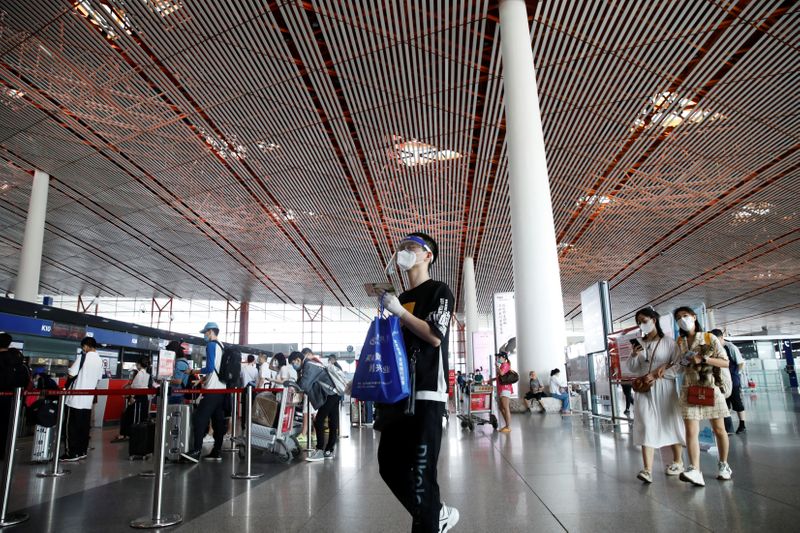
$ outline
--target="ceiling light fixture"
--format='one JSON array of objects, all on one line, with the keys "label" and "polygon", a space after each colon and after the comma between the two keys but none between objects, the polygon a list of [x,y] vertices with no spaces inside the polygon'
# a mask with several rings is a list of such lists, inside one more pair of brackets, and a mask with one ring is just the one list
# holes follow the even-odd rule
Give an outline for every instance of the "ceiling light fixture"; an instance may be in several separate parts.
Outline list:
[{"label": "ceiling light fixture", "polygon": [[263,153],[267,153],[276,150],[281,147],[277,143],[273,142],[265,141],[258,141],[257,146]]},{"label": "ceiling light fixture", "polygon": [[116,30],[119,29],[131,36],[132,26],[128,17],[124,12],[105,3],[100,4],[105,14],[97,10],[86,0],[76,0],[73,5],[76,11],[93,24],[100,28],[104,36],[109,40],[115,40],[119,36]]},{"label": "ceiling light fixture", "polygon": [[143,0],[146,5],[153,11],[164,17],[166,17],[172,14],[183,6],[182,2],[175,0]]},{"label": "ceiling light fixture", "polygon": [[638,129],[648,129],[654,125],[658,125],[664,128],[671,127],[676,127],[685,122],[696,124],[708,121],[714,121],[726,118],[723,114],[699,108],[696,101],[680,97],[676,93],[667,91],[650,97],[647,103],[634,121],[630,131],[634,131]]},{"label": "ceiling light fixture", "polygon": [[580,207],[580,206],[584,205],[607,204],[612,201],[610,197],[602,195],[587,195],[579,198],[576,202],[576,206]]},{"label": "ceiling light fixture", "polygon": [[394,136],[393,140],[401,142],[394,144],[394,150],[389,154],[406,166],[411,167],[424,165],[438,161],[443,161],[457,159],[461,157],[460,153],[450,150],[441,150],[432,145],[421,142],[414,139],[407,141],[403,141],[402,137]]},{"label": "ceiling light fixture", "polygon": [[755,217],[763,217],[769,214],[773,205],[767,202],[750,202],[742,206],[740,210],[734,213],[734,220],[740,221],[749,220]]},{"label": "ceiling light fixture", "polygon": [[205,141],[208,146],[223,159],[231,158],[237,160],[245,159],[247,150],[245,146],[239,143],[235,136],[228,140],[220,138],[201,127],[199,130]]}]

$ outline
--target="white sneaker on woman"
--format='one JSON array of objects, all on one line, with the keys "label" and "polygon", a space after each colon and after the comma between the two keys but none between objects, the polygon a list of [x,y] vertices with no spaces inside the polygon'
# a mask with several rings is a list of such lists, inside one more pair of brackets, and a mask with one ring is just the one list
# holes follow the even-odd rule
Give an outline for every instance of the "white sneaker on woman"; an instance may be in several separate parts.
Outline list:
[{"label": "white sneaker on woman", "polygon": [[702,473],[699,469],[695,469],[693,466],[689,466],[685,471],[680,474],[680,479],[685,482],[689,482],[697,486],[705,487],[705,484]]},{"label": "white sneaker on woman", "polygon": [[718,462],[718,473],[717,480],[731,480],[732,476],[732,470],[727,462]]},{"label": "white sneaker on woman", "polygon": [[677,476],[684,472],[684,466],[680,463],[673,463],[667,467],[665,472],[667,476]]},{"label": "white sneaker on woman", "polygon": [[652,475],[650,471],[645,470],[641,470],[637,475],[637,479],[638,479],[648,484],[653,482]]}]

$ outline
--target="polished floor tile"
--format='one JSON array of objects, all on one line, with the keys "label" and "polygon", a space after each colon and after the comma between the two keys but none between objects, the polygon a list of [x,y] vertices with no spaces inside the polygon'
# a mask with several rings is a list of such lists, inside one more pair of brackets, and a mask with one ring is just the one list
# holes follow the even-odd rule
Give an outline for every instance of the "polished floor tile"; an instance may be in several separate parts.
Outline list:
[{"label": "polished floor tile", "polygon": [[[641,466],[641,452],[632,444],[630,428],[583,416],[514,414],[511,434],[499,434],[484,425],[472,432],[461,428],[454,416],[445,432],[439,466],[441,496],[462,515],[454,532],[606,532],[797,531],[800,511],[800,400],[789,394],[771,393],[748,397],[748,434],[731,436],[730,462],[734,471],[734,481],[722,483],[715,479],[716,455],[704,451],[701,463],[708,486],[699,489],[664,475],[662,468],[672,460],[668,451],[657,455],[653,485],[644,485],[634,477]],[[253,468],[265,476],[255,481],[232,480],[229,475],[242,467],[237,458],[225,454],[222,464],[172,465],[164,483],[163,513],[182,513],[184,522],[168,530],[193,533],[242,532],[408,532],[412,520],[381,481],[375,456],[380,436],[368,428],[352,429],[350,438],[342,439],[336,460],[312,464],[300,460],[288,466],[265,457],[254,458]],[[153,480],[136,475],[153,464],[127,461],[126,445],[109,445],[114,430],[93,433],[95,448],[88,461],[63,466],[73,472],[62,479],[40,479],[34,475],[46,468],[19,463],[11,492],[10,510],[26,510],[33,519],[8,531],[63,532],[100,532],[129,531],[129,520],[151,512]],[[20,458],[28,457],[30,443],[23,442]]]}]

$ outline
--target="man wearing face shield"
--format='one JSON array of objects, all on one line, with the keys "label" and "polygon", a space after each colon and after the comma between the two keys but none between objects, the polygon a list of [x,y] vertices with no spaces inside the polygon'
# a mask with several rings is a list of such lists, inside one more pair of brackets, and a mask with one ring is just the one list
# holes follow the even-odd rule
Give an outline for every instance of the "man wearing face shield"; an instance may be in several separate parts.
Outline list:
[{"label": "man wearing face shield", "polygon": [[382,418],[378,459],[381,476],[393,493],[413,517],[413,533],[447,532],[457,523],[459,516],[457,509],[445,505],[440,498],[437,476],[437,465],[442,436],[442,423],[448,396],[448,363],[449,325],[454,306],[454,296],[446,284],[430,278],[430,267],[438,257],[438,246],[431,237],[423,233],[413,233],[404,238],[387,270],[395,266],[406,273],[411,287],[398,297],[383,291],[379,297],[384,308],[400,319],[407,355],[415,364],[415,390],[412,413],[407,400],[391,405],[379,405],[376,423]]}]

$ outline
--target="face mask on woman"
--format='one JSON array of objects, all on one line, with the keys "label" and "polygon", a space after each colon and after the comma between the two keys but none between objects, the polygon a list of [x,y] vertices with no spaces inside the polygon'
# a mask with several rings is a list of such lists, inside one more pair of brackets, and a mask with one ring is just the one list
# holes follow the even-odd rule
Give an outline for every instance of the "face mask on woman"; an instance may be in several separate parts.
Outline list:
[{"label": "face mask on woman", "polygon": [[300,370],[301,366],[299,363],[293,363],[292,366],[295,370]]},{"label": "face mask on woman", "polygon": [[685,330],[683,331],[689,332],[693,330],[695,326],[695,318],[690,315],[682,317],[679,321],[679,325],[680,329]]},{"label": "face mask on woman", "polygon": [[639,324],[640,330],[643,337],[648,335],[655,330],[655,325],[651,320],[646,320]]}]

